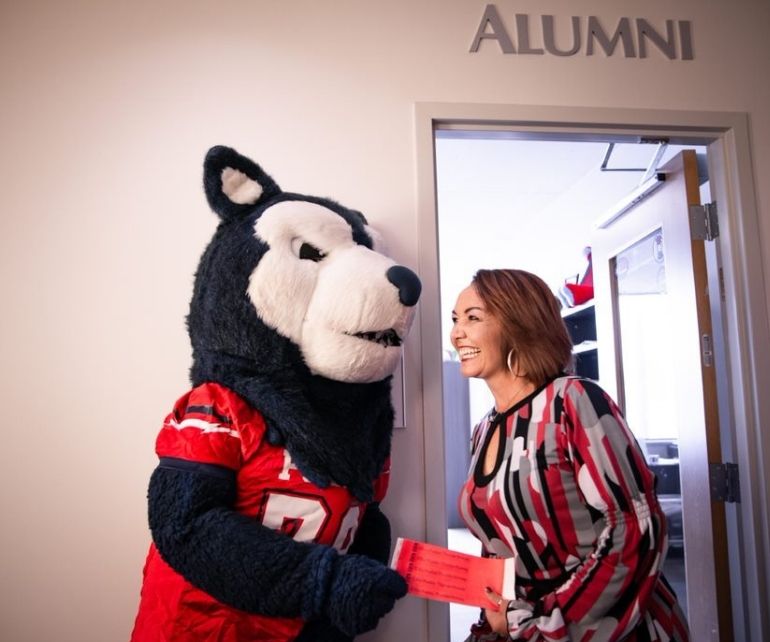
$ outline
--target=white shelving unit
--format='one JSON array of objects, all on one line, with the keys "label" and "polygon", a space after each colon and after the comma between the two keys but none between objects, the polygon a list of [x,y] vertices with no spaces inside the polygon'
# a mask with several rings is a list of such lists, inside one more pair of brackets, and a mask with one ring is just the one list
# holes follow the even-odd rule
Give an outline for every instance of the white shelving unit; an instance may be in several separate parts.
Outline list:
[{"label": "white shelving unit", "polygon": [[573,343],[573,354],[575,358],[575,372],[579,375],[594,380],[598,380],[598,348],[597,343],[594,300],[590,300],[586,303],[570,308],[562,309],[562,316]]}]

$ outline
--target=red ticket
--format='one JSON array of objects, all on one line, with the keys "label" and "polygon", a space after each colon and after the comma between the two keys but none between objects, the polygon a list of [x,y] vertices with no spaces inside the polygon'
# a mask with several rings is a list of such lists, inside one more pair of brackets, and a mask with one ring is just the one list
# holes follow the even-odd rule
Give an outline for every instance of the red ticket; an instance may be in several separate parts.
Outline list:
[{"label": "red ticket", "polygon": [[409,592],[414,595],[425,598],[488,608],[496,606],[486,597],[485,588],[489,587],[507,599],[513,599],[515,580],[513,558],[484,558],[454,551],[434,545],[407,539],[399,538],[396,544],[390,566],[406,578]]}]

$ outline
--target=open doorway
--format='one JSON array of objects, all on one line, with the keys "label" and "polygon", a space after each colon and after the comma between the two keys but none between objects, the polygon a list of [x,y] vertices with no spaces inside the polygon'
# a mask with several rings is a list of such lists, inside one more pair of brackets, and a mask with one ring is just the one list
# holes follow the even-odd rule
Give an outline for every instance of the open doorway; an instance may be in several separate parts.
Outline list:
[{"label": "open doorway", "polygon": [[[421,390],[422,417],[443,418],[441,311],[455,302],[440,297],[436,168],[436,133],[442,131],[505,132],[541,141],[580,140],[591,142],[639,137],[668,138],[671,143],[707,145],[712,195],[719,204],[719,236],[714,244],[721,260],[718,278],[707,283],[712,300],[721,300],[723,331],[714,324],[714,336],[724,336],[725,355],[716,356],[724,368],[713,396],[719,398],[722,456],[708,463],[721,471],[732,460],[740,472],[740,501],[728,504],[705,495],[706,502],[690,514],[705,515],[721,510],[726,514],[727,532],[722,542],[712,541],[713,529],[705,528],[696,560],[704,560],[690,585],[698,588],[688,596],[704,615],[692,639],[717,640],[765,640],[770,634],[770,615],[764,605],[770,566],[765,552],[770,546],[770,536],[765,526],[770,517],[764,491],[767,487],[766,438],[761,427],[770,421],[770,400],[757,392],[770,388],[770,342],[751,160],[748,116],[743,113],[513,105],[442,103],[418,103],[415,108],[417,151],[419,262],[423,290],[418,334],[420,358],[406,374]],[[445,434],[441,420],[424,422],[424,462],[426,509],[425,538],[436,544],[447,544],[447,484],[444,461],[434,455],[444,450]],[[448,604],[426,601],[429,642],[447,642],[450,638]],[[713,593],[715,581],[700,582],[713,573],[718,563],[723,577],[729,575],[729,595]],[[725,602],[734,614],[732,631],[724,628],[719,614]],[[713,480],[707,477],[698,484],[709,490]]]},{"label": "open doorway", "polygon": [[[696,152],[704,198],[709,201],[706,148],[697,141],[672,143],[665,139],[649,140],[636,136],[574,140],[569,137],[545,140],[515,132],[438,130],[435,143],[442,336],[447,517],[447,540],[450,548],[478,555],[481,547],[458,518],[455,501],[469,464],[468,444],[473,426],[492,407],[492,398],[483,381],[463,379],[459,374],[459,364],[448,339],[451,323],[450,312],[453,299],[479,268],[516,267],[540,275],[563,301],[563,316],[576,344],[577,373],[603,383],[610,373],[599,374],[593,296],[576,302],[564,285],[578,283],[589,269],[591,243],[598,226],[618,212],[618,204],[630,205],[632,199],[642,200],[641,187],[684,148]],[[686,611],[687,600],[679,459],[679,435],[674,424],[642,416],[632,427],[650,466],[658,476],[658,495],[668,519],[670,548],[663,570]],[[460,642],[478,617],[477,608],[450,605],[450,640]],[[656,403],[656,417],[675,416],[670,395]],[[630,363],[642,362],[647,355],[633,353],[636,342],[628,342],[626,360]],[[650,295],[633,297],[635,304],[654,306],[662,303]],[[628,383],[631,391],[645,382]]]}]

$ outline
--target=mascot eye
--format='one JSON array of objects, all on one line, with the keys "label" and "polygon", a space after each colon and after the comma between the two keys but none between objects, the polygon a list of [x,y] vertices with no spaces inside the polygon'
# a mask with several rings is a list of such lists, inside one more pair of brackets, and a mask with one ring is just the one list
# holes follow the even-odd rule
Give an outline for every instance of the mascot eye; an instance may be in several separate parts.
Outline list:
[{"label": "mascot eye", "polygon": [[316,262],[320,261],[326,256],[323,252],[314,246],[308,243],[303,243],[299,249],[299,258],[305,260],[310,260]]}]

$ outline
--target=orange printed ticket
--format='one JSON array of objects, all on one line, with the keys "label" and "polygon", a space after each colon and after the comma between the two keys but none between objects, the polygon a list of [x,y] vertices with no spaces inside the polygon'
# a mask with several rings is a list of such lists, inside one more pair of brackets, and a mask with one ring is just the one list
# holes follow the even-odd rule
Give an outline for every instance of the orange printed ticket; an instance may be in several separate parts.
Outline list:
[{"label": "orange printed ticket", "polygon": [[489,608],[495,605],[486,597],[485,588],[489,587],[510,600],[514,595],[514,558],[484,558],[454,551],[434,545],[398,537],[390,566],[406,578],[409,592],[416,596],[436,600]]}]

